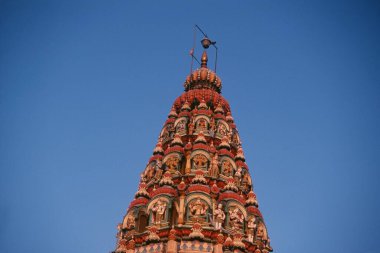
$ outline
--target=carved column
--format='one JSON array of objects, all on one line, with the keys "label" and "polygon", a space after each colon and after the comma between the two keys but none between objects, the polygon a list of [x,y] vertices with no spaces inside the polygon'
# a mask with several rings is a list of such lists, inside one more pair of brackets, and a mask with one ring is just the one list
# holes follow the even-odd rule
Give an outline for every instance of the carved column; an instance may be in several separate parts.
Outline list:
[{"label": "carved column", "polygon": [[184,208],[185,204],[185,195],[183,194],[181,194],[179,198],[179,205],[178,220],[178,224],[181,225],[184,223],[184,219],[185,207]]},{"label": "carved column", "polygon": [[214,253],[223,253],[223,248],[224,238],[223,234],[219,233],[221,234],[218,234],[217,239],[217,243],[214,247]]},{"label": "carved column", "polygon": [[129,242],[128,244],[126,253],[134,253],[135,249],[135,242],[133,238],[129,241]]},{"label": "carved column", "polygon": [[185,174],[190,174],[191,172],[191,165],[190,152],[186,152],[186,161]]},{"label": "carved column", "polygon": [[167,245],[167,253],[177,253],[177,248],[176,235],[176,231],[173,227],[170,231],[168,239],[169,239]]}]

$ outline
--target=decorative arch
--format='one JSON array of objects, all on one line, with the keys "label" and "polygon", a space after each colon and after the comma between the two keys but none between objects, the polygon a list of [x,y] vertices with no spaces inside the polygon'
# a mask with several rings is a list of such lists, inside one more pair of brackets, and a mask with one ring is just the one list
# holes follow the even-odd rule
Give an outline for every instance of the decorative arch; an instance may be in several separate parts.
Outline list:
[{"label": "decorative arch", "polygon": [[246,191],[247,192],[251,190],[252,184],[252,179],[248,170],[244,169],[243,170],[244,172],[242,176],[242,180],[241,184],[243,191]]},{"label": "decorative arch", "polygon": [[140,233],[144,232],[149,223],[149,215],[145,206],[143,206],[138,209],[136,217],[137,217],[137,224],[136,230]]},{"label": "decorative arch", "polygon": [[130,230],[135,228],[136,226],[136,220],[135,218],[136,208],[132,208],[134,209],[130,209],[124,217],[123,219],[122,228],[125,229]]},{"label": "decorative arch", "polygon": [[175,132],[181,135],[185,135],[187,132],[187,127],[188,119],[185,117],[181,117],[177,119],[174,124]]},{"label": "decorative arch", "polygon": [[172,130],[173,124],[171,123],[167,123],[162,129],[160,133],[160,138],[162,138],[163,142],[166,142],[169,138],[170,140],[170,133]]},{"label": "decorative arch", "polygon": [[194,121],[195,123],[195,132],[199,132],[202,131],[206,134],[208,134],[210,124],[210,120],[207,116],[201,115],[200,115],[196,117]]},{"label": "decorative arch", "polygon": [[204,155],[208,160],[212,160],[211,159],[210,153],[203,150],[196,150],[192,152],[190,158],[193,158],[195,155],[200,154]]},{"label": "decorative arch", "polygon": [[236,171],[236,164],[234,160],[227,156],[222,156],[222,158],[220,160],[221,167],[220,170],[220,174],[221,174],[227,177],[232,176],[233,176],[235,171]]},{"label": "decorative arch", "polygon": [[245,219],[246,219],[248,215],[246,210],[242,204],[235,200],[231,199],[226,202],[225,209],[229,209],[227,208],[234,206],[240,209],[240,210],[243,214]]},{"label": "decorative arch", "polygon": [[267,230],[266,226],[262,220],[259,220],[258,223],[257,227],[256,236],[257,237],[263,240],[263,241],[267,241],[268,239]]},{"label": "decorative arch", "polygon": [[234,200],[231,200],[227,202],[225,210],[226,212],[226,216],[227,226],[232,229],[235,230],[239,230],[244,231],[247,218],[247,213],[244,207],[238,202]]},{"label": "decorative arch", "polygon": [[241,144],[241,142],[239,134],[237,130],[235,128],[232,132],[232,141],[233,145],[237,146]]},{"label": "decorative arch", "polygon": [[194,122],[197,122],[200,118],[201,120],[201,118],[206,120],[208,124],[209,122],[210,124],[210,118],[204,115],[198,115],[194,118]]},{"label": "decorative arch", "polygon": [[195,150],[197,151],[193,151],[190,157],[191,163],[191,169],[194,170],[201,170],[208,171],[210,164],[211,158],[209,153],[202,150]]},{"label": "decorative arch", "polygon": [[156,173],[156,169],[155,162],[153,161],[149,163],[144,170],[144,172],[142,174],[142,178],[147,182],[148,182],[155,177]]},{"label": "decorative arch", "polygon": [[228,123],[223,120],[218,120],[216,126],[216,137],[221,138],[225,137],[223,136],[228,136],[228,135],[230,132],[231,131],[229,126]]},{"label": "decorative arch", "polygon": [[186,220],[189,221],[204,221],[208,222],[209,220],[209,214],[212,213],[212,206],[211,202],[210,197],[202,193],[191,193],[186,199],[186,209],[185,207],[186,213]]},{"label": "decorative arch", "polygon": [[151,225],[153,224],[158,225],[167,225],[168,223],[169,212],[170,212],[172,206],[172,202],[170,198],[167,196],[162,194],[157,196],[151,200],[147,207],[147,211],[149,215],[149,220],[148,224]]},{"label": "decorative arch", "polygon": [[185,200],[186,204],[187,203],[194,199],[199,198],[200,198],[207,202],[207,203],[210,207],[212,205],[211,202],[210,196],[206,195],[207,194],[201,193],[196,192],[194,193],[189,194]]},{"label": "decorative arch", "polygon": [[178,158],[180,160],[182,159],[182,155],[176,152],[174,152],[167,154],[163,159],[163,163],[165,163],[168,159],[173,158]]},{"label": "decorative arch", "polygon": [[176,173],[180,171],[181,165],[182,155],[178,153],[174,152],[165,156],[163,160],[163,164],[165,164],[165,169],[170,171],[172,173]]}]

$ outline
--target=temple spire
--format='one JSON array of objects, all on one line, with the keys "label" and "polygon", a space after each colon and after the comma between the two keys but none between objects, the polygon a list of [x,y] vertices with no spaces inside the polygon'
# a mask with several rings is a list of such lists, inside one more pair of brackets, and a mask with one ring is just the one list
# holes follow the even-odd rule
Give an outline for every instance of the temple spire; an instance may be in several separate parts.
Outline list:
[{"label": "temple spire", "polygon": [[[254,192],[252,179],[253,171],[247,165],[238,130],[234,122],[228,101],[220,94],[222,85],[221,80],[214,71],[207,67],[208,59],[206,49],[214,43],[205,36],[201,44],[205,50],[201,57],[201,67],[193,71],[185,80],[185,91],[174,102],[160,133],[158,142],[147,164],[143,167],[139,187],[118,227],[116,253],[152,252],[161,253],[228,253],[232,252],[251,253],[268,253],[272,251],[266,226]],[[129,185],[131,180],[127,179]]]}]

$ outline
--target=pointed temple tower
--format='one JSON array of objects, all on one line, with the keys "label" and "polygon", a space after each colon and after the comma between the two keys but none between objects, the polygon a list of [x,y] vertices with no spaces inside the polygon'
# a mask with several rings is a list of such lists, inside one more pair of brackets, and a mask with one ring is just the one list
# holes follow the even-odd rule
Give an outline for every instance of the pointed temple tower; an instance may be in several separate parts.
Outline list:
[{"label": "pointed temple tower", "polygon": [[201,67],[188,76],[184,84],[185,92],[176,99],[159,136],[158,142],[141,176],[139,188],[128,208],[126,214],[118,227],[116,253],[146,253],[150,252],[185,253],[212,252],[216,253],[229,252],[243,252],[266,253],[272,250],[263,217],[259,210],[253,187],[250,171],[246,163],[238,131],[234,122],[228,102],[221,95],[221,79],[207,67],[208,56],[204,50],[201,60]]}]

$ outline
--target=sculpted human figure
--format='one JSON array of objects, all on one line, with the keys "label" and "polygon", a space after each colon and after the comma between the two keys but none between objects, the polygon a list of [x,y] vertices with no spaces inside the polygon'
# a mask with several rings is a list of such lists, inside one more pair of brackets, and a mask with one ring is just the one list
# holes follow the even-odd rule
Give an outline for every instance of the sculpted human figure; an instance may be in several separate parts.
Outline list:
[{"label": "sculpted human figure", "polygon": [[242,175],[242,168],[240,167],[238,167],[237,171],[236,171],[234,176],[235,182],[237,186],[240,186]]},{"label": "sculpted human figure", "polygon": [[208,160],[205,156],[199,154],[197,155],[193,158],[193,168],[196,170],[200,169],[201,170],[207,170]]},{"label": "sculpted human figure", "polygon": [[162,168],[162,164],[161,160],[157,160],[155,166],[156,173],[155,176],[156,179],[160,179],[162,175],[163,171]]},{"label": "sculpted human figure", "polygon": [[236,133],[235,132],[232,136],[232,141],[237,147],[240,143],[239,138],[238,139],[238,134]]},{"label": "sculpted human figure", "polygon": [[189,135],[192,135],[194,131],[194,123],[192,119],[189,124]]},{"label": "sculpted human figure", "polygon": [[214,118],[211,118],[210,123],[210,131],[211,129],[214,133],[215,129],[215,122]]},{"label": "sculpted human figure", "polygon": [[230,226],[235,229],[240,229],[242,227],[244,219],[244,217],[241,211],[236,207],[237,208],[231,209],[229,211],[230,217]]},{"label": "sculpted human figure", "polygon": [[222,227],[222,223],[223,225],[226,216],[225,215],[224,211],[222,209],[222,204],[218,204],[218,205],[217,209],[215,209],[214,214],[215,224],[215,228],[217,229],[221,229]]},{"label": "sculpted human figure", "polygon": [[226,176],[232,176],[233,169],[232,165],[228,160],[224,160],[222,163],[222,174],[224,174]]},{"label": "sculpted human figure", "polygon": [[256,224],[255,222],[256,220],[254,216],[252,216],[248,221],[247,225],[248,231],[248,241],[253,242],[254,234],[254,229],[256,228]]},{"label": "sculpted human figure", "polygon": [[225,136],[229,133],[227,133],[227,129],[225,125],[223,123],[219,123],[217,127],[217,131],[221,136]]},{"label": "sculpted human figure", "polygon": [[179,162],[179,159],[176,157],[171,157],[166,161],[166,165],[168,169],[171,173],[175,173],[177,170]]},{"label": "sculpted human figure", "polygon": [[242,183],[243,191],[249,191],[250,189],[250,181],[251,183],[250,177],[248,172],[247,172],[245,173],[244,174],[242,179]]},{"label": "sculpted human figure", "polygon": [[153,223],[157,224],[158,223],[162,223],[160,222],[164,219],[164,215],[166,210],[166,202],[159,200],[158,200],[152,208],[152,213],[153,213],[152,217],[153,219]]},{"label": "sculpted human figure", "polygon": [[135,227],[135,219],[132,213],[129,213],[125,218],[123,223],[122,228],[130,229]]},{"label": "sculpted human figure", "polygon": [[211,162],[211,166],[210,175],[212,177],[217,177],[219,173],[219,166],[218,155],[216,152]]},{"label": "sculpted human figure", "polygon": [[176,127],[176,131],[177,133],[181,133],[186,131],[186,122],[183,118],[183,120],[179,121]]},{"label": "sculpted human figure", "polygon": [[257,237],[261,238],[262,240],[266,241],[268,240],[266,230],[264,224],[261,222],[260,222],[257,229]]},{"label": "sculpted human figure", "polygon": [[126,226],[128,229],[136,227],[135,226],[135,219],[133,215],[131,214],[129,214],[127,218],[127,224]]},{"label": "sculpted human figure", "polygon": [[155,173],[155,166],[154,168],[153,164],[150,164],[147,169],[146,173],[146,177],[147,181],[148,181],[154,177]]},{"label": "sculpted human figure", "polygon": [[197,126],[196,128],[197,132],[201,131],[205,131],[203,132],[207,131],[207,124],[208,124],[206,120],[202,118],[197,121]]},{"label": "sculpted human figure", "polygon": [[204,203],[198,198],[197,200],[191,203],[190,203],[189,207],[190,209],[190,213],[195,216],[204,216],[206,214],[207,208],[206,204]]}]

